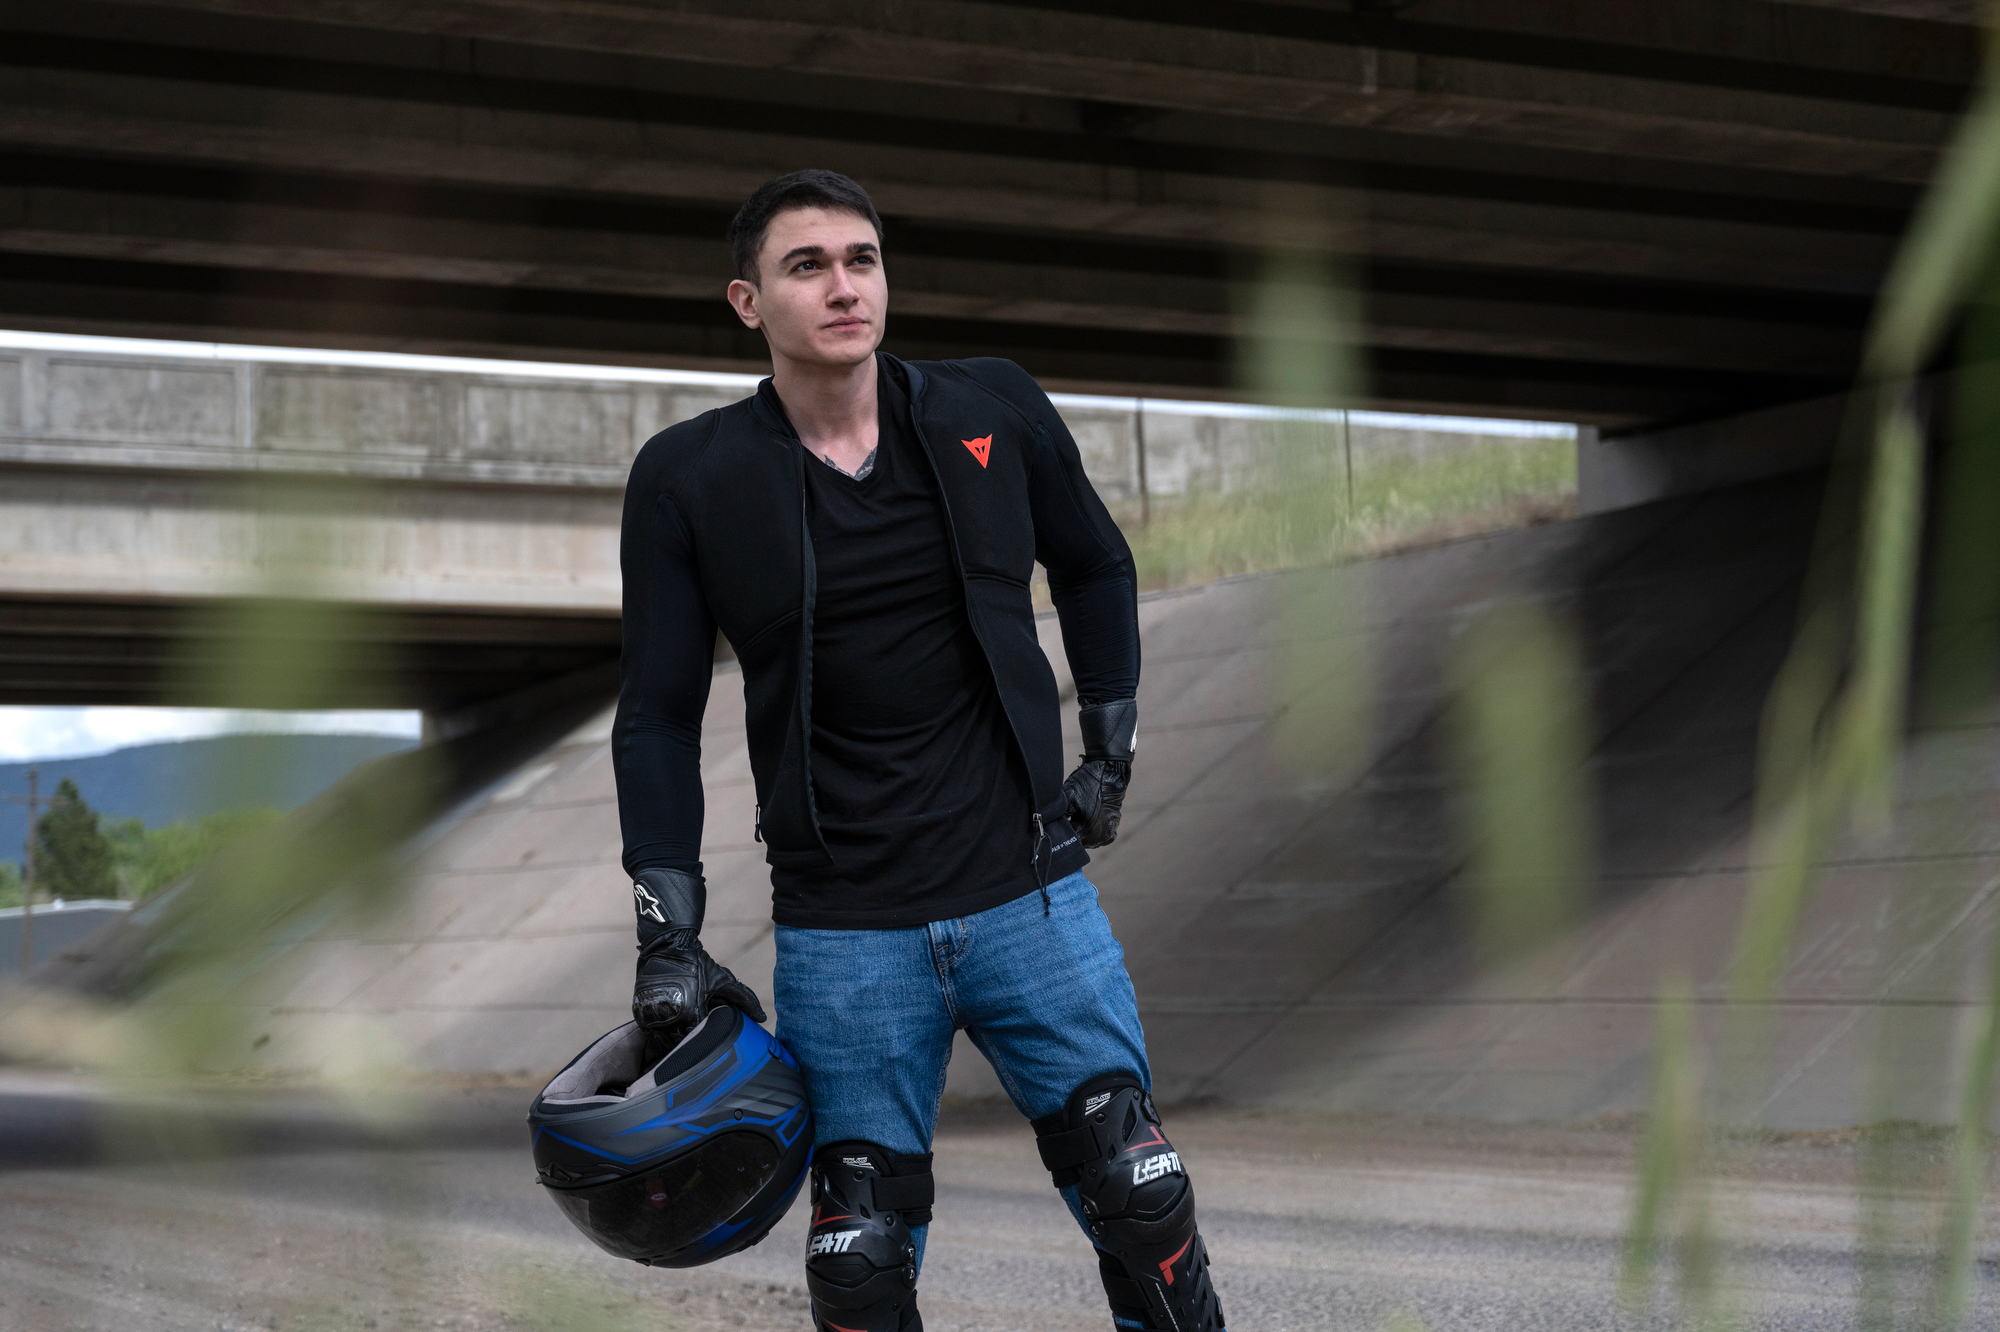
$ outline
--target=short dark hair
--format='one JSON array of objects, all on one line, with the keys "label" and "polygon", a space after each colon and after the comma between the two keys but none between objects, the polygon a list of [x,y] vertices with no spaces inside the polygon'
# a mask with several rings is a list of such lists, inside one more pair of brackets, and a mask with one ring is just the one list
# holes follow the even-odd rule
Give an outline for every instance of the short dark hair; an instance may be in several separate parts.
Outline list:
[{"label": "short dark hair", "polygon": [[786,174],[759,187],[734,215],[727,232],[732,260],[740,278],[755,283],[757,256],[772,219],[783,212],[812,208],[846,211],[866,219],[873,227],[880,242],[883,232],[882,222],[867,192],[855,181],[841,173],[820,169],[807,169]]}]

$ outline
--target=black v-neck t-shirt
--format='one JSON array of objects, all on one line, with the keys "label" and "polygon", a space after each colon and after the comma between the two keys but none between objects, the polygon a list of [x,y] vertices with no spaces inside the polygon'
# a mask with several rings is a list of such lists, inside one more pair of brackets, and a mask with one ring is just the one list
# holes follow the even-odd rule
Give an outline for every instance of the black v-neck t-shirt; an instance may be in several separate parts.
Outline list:
[{"label": "black v-neck t-shirt", "polygon": [[[878,370],[879,438],[872,470],[858,480],[811,456],[805,464],[807,519],[818,576],[813,622],[811,777],[819,826],[836,869],[773,869],[775,921],[808,928],[903,928],[981,911],[1037,890],[1030,784],[983,652],[970,627],[961,579],[954,569],[937,482],[913,428],[905,388],[886,366]],[[1086,858],[1072,840],[1070,850],[1042,861],[1050,880],[1077,869]]]}]

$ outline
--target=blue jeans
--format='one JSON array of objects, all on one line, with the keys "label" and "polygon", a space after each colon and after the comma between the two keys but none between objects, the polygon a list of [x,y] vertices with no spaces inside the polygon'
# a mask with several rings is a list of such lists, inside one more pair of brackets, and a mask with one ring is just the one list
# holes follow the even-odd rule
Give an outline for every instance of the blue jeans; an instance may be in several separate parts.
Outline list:
[{"label": "blue jeans", "polygon": [[[1015,1107],[1030,1120],[1059,1112],[1073,1089],[1096,1074],[1131,1071],[1150,1089],[1150,1074],[1132,984],[1093,885],[1079,872],[1048,885],[1049,915],[1038,892],[967,917],[899,930],[824,930],[777,926],[775,990],[779,1037],[799,1060],[812,1099],[818,1141],[865,1140],[899,1154],[930,1151],[955,1030],[961,1027],[992,1065]],[[1084,1224],[1073,1186],[1063,1194],[1080,1226]],[[912,1231],[920,1266],[928,1226]]]}]

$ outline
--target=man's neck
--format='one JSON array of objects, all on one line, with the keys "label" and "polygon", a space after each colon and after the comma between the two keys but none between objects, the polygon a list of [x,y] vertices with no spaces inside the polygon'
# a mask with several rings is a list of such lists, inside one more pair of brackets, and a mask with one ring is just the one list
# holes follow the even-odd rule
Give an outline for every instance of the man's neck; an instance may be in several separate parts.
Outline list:
[{"label": "man's neck", "polygon": [[872,356],[852,366],[832,367],[785,362],[774,365],[773,386],[805,448],[851,475],[858,470],[877,445],[879,429],[876,357]]}]

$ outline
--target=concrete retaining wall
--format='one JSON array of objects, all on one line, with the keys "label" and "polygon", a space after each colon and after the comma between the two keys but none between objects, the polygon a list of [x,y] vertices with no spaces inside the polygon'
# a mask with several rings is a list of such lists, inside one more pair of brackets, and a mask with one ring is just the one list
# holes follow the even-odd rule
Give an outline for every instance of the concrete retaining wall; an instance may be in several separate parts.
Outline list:
[{"label": "concrete retaining wall", "polygon": [[127,914],[131,903],[105,900],[85,900],[69,902],[44,902],[33,906],[31,919],[23,920],[29,914],[19,907],[0,909],[0,981],[20,974],[24,934],[29,940],[31,967],[86,939],[98,928]]},{"label": "concrete retaining wall", "polygon": [[[216,347],[201,355],[167,344],[0,333],[0,462],[247,471],[487,484],[620,488],[637,447],[658,430],[748,395],[756,377],[363,354],[312,353],[317,360],[288,362],[282,349]],[[1227,491],[1272,483],[1275,457],[1284,439],[1365,458],[1423,458],[1519,440],[1523,431],[1564,434],[1569,428],[1495,422],[1486,431],[1446,418],[1397,418],[1373,412],[1282,415],[1264,407],[1054,395],[1077,441],[1092,481],[1112,504],[1150,494]]]},{"label": "concrete retaining wall", "polygon": [[555,378],[524,371],[390,367],[164,355],[0,348],[0,462],[291,473],[495,484],[620,488],[637,444],[662,428],[743,396],[727,376],[702,377],[725,383],[630,382],[611,372],[601,379]]},{"label": "concrete retaining wall", "polygon": [[1825,467],[1832,458],[1850,398],[1843,393],[1643,434],[1601,440],[1597,427],[1581,427],[1578,440],[1578,503],[1582,513],[1598,513],[1678,496],[1720,490],[1752,481]]}]

